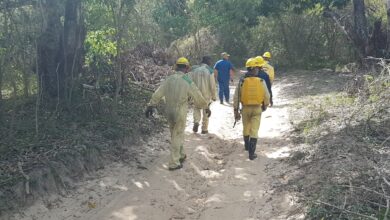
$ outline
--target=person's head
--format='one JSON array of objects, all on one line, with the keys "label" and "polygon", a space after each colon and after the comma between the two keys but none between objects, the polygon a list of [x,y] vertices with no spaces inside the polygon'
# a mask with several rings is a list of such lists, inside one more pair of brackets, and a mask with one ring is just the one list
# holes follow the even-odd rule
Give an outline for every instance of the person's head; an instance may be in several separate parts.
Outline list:
[{"label": "person's head", "polygon": [[221,53],[221,55],[222,59],[227,60],[228,60],[230,56],[227,52],[225,52]]},{"label": "person's head", "polygon": [[258,56],[254,58],[258,63],[259,70],[261,70],[266,63],[265,59],[261,56]]},{"label": "person's head", "polygon": [[201,63],[206,64],[210,66],[212,64],[211,61],[211,57],[207,56],[203,56],[202,59]]},{"label": "person's head", "polygon": [[186,73],[189,71],[190,65],[190,64],[187,58],[183,57],[181,57],[176,61],[175,68],[176,71],[180,71]]},{"label": "person's head", "polygon": [[248,74],[253,75],[257,75],[258,71],[259,72],[261,64],[258,59],[254,58],[249,58],[246,62],[245,66],[246,66],[248,73]]},{"label": "person's head", "polygon": [[264,53],[262,57],[263,57],[265,61],[269,61],[271,58],[271,53],[267,51],[267,52]]}]

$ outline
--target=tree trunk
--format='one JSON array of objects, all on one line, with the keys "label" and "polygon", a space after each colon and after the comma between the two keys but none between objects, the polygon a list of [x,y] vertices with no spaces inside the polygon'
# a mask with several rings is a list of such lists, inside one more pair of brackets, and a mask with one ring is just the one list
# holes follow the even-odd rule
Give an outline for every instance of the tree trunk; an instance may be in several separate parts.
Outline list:
[{"label": "tree trunk", "polygon": [[387,11],[387,40],[386,55],[389,56],[390,52],[390,0],[387,0],[386,3],[387,3],[386,7]]},{"label": "tree trunk", "polygon": [[124,23],[123,17],[124,1],[120,0],[118,2],[118,10],[115,15],[115,6],[111,6],[113,7],[113,13],[114,11],[113,17],[115,18],[116,34],[116,45],[117,49],[116,60],[115,71],[116,85],[115,94],[114,101],[115,99],[114,110],[115,115],[117,111],[117,107],[119,100],[120,94],[122,90],[123,86],[122,62],[122,51],[123,47],[122,43],[123,39],[124,26],[123,21]]},{"label": "tree trunk", "polygon": [[84,34],[82,22],[81,17],[81,4],[80,0],[68,0],[66,3],[65,13],[64,32],[64,71],[66,78],[64,81],[65,83],[65,88],[67,91],[67,100],[69,104],[71,101],[74,84],[75,73],[77,73],[80,71],[83,61],[81,57],[82,53],[81,52],[84,39]]},{"label": "tree trunk", "polygon": [[[69,96],[69,88],[72,88],[74,73],[80,70],[82,62],[80,48],[82,48],[84,38],[84,34],[80,17],[81,12],[80,7],[81,4],[79,0],[67,0],[65,3],[65,12],[61,10],[63,2],[62,0],[52,0],[50,1],[46,1],[45,7],[46,19],[45,29],[39,39],[38,48],[39,76],[42,95],[45,98],[57,98],[58,103],[65,99],[66,101]],[[61,17],[65,18],[62,26]]]},{"label": "tree trunk", "polygon": [[368,34],[368,30],[367,21],[365,13],[365,5],[364,0],[353,0],[353,5],[354,9],[353,13],[354,21],[354,30],[356,35],[355,44],[361,52],[361,53],[364,57],[368,55],[368,49],[369,51],[368,44],[369,37]]},{"label": "tree trunk", "polygon": [[46,23],[43,32],[39,38],[38,47],[39,80],[40,80],[39,85],[41,85],[41,92],[44,99],[58,98],[59,99],[64,96],[64,84],[62,80],[64,79],[63,72],[64,71],[60,71],[60,67],[62,60],[62,46],[61,42],[62,38],[62,29],[61,18],[62,14],[61,11],[60,0],[52,0],[47,2],[43,6],[46,13],[45,18]]},{"label": "tree trunk", "polygon": [[3,76],[2,67],[2,63],[0,63],[0,113],[1,111],[1,105],[3,97],[2,96],[2,82]]}]

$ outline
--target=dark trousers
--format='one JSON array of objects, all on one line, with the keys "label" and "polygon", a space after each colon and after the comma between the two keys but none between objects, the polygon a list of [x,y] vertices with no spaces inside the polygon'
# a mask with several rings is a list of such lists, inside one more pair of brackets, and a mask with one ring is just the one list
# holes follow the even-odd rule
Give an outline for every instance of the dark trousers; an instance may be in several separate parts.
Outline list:
[{"label": "dark trousers", "polygon": [[220,81],[218,82],[219,84],[219,98],[221,101],[225,101],[224,100],[223,98],[225,97],[226,102],[229,102],[230,93],[229,86],[229,81]]}]

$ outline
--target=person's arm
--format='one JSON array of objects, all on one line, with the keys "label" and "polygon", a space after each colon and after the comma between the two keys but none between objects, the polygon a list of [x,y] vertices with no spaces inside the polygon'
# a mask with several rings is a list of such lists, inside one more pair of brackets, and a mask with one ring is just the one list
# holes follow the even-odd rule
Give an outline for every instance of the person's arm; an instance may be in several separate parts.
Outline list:
[{"label": "person's arm", "polygon": [[265,91],[264,95],[264,99],[263,103],[264,101],[264,106],[268,106],[270,102],[270,93],[268,91],[267,86],[264,80],[263,81],[263,86]]},{"label": "person's arm", "polygon": [[236,87],[233,98],[233,106],[234,110],[238,110],[239,108],[239,89],[240,85],[238,84]]},{"label": "person's arm", "polygon": [[233,82],[234,77],[235,69],[232,63],[230,62],[229,61],[230,68],[229,72],[231,81]]},{"label": "person's arm", "polygon": [[265,81],[267,88],[267,89],[270,95],[271,93],[272,95],[272,90],[271,89],[272,85],[270,79],[270,77],[266,74],[265,73],[266,78],[265,76]]},{"label": "person's arm", "polygon": [[157,106],[157,105],[164,96],[164,92],[166,83],[164,82],[163,82],[158,89],[154,92],[150,101],[148,104],[148,106],[153,106],[153,107]]},{"label": "person's arm", "polygon": [[234,75],[234,70],[232,67],[230,70],[230,78],[233,82],[234,77],[233,79]]},{"label": "person's arm", "polygon": [[216,69],[214,69],[214,74],[215,80],[217,80],[218,74],[218,70]]},{"label": "person's arm", "polygon": [[269,66],[269,75],[271,83],[274,81],[275,74],[274,67],[270,65]]},{"label": "person's arm", "polygon": [[210,87],[211,97],[213,101],[216,101],[216,85],[215,81],[214,74],[210,74]]},{"label": "person's arm", "polygon": [[209,104],[204,98],[202,94],[198,88],[196,87],[195,83],[191,82],[190,85],[189,95],[192,99],[193,100],[196,107],[203,109],[207,109]]}]

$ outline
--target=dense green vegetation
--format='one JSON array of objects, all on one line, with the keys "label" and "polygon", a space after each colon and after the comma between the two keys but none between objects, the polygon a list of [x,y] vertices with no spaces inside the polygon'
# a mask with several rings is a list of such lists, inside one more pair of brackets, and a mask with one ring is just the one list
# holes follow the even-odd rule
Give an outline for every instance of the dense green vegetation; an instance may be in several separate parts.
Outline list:
[{"label": "dense green vegetation", "polygon": [[[175,55],[186,55],[195,60],[209,51],[217,58],[220,51],[229,51],[235,64],[240,66],[247,57],[260,54],[267,50],[272,51],[275,57],[274,62],[280,66],[300,68],[331,67],[361,59],[367,56],[384,57],[387,53],[387,19],[385,2],[376,0],[358,1],[337,0],[317,1],[301,1],[297,0],[283,1],[228,0],[222,1],[204,0],[188,1],[184,0],[144,1],[128,0],[112,1],[96,0],[72,1],[6,0],[0,4],[0,27],[1,69],[0,73],[2,97],[6,98],[37,93],[38,84],[43,96],[51,98],[59,96],[62,102],[70,104],[75,88],[87,78],[102,72],[108,75],[115,84],[117,95],[125,83],[121,60],[123,53],[141,43],[148,42],[168,48],[177,39],[188,40],[179,44]],[[212,39],[201,40],[206,28]],[[182,44],[191,44],[184,48]]]}]

